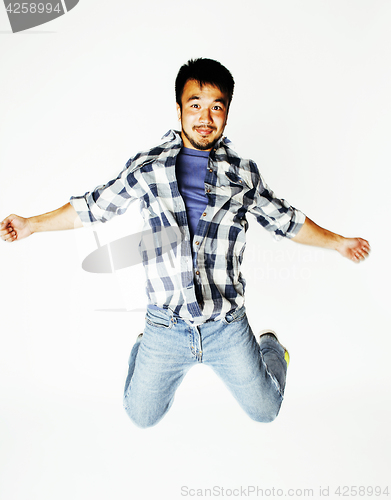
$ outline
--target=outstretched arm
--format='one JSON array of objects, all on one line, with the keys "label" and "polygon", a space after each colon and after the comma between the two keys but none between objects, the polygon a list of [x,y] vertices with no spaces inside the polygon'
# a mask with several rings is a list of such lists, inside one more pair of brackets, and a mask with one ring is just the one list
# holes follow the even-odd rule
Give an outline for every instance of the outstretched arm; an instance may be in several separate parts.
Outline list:
[{"label": "outstretched arm", "polygon": [[72,229],[82,227],[82,223],[77,213],[71,204],[69,203],[60,208],[51,212],[44,214],[28,218],[24,218],[13,214],[5,218],[0,224],[0,236],[4,241],[11,242],[22,239],[36,232],[58,230]]},{"label": "outstretched arm", "polygon": [[307,216],[305,222],[295,237],[291,240],[299,243],[337,250],[343,256],[357,263],[368,257],[370,250],[370,245],[365,239],[359,238],[347,238],[327,230],[317,225],[310,219]]}]

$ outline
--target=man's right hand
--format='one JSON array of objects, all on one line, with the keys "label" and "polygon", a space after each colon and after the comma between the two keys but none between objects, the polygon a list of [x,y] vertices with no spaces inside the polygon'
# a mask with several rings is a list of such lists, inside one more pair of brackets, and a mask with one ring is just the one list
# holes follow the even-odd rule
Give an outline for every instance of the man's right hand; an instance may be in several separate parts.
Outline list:
[{"label": "man's right hand", "polygon": [[12,214],[3,220],[0,224],[0,236],[4,241],[11,242],[22,239],[29,236],[33,233],[31,226],[28,219]]},{"label": "man's right hand", "polygon": [[58,209],[48,213],[28,218],[23,218],[13,214],[4,219],[0,226],[0,237],[7,242],[11,242],[22,239],[36,232],[72,229],[82,227],[83,225],[77,213],[71,204],[69,203]]}]

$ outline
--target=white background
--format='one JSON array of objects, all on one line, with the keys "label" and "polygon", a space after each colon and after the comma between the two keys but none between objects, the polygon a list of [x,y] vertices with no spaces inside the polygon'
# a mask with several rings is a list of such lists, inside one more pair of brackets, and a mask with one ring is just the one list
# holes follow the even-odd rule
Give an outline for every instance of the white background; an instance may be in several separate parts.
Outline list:
[{"label": "white background", "polygon": [[[226,131],[241,155],[254,158],[272,189],[324,227],[347,236],[361,236],[371,241],[372,255],[366,262],[356,265],[334,252],[302,246],[286,240],[277,243],[251,218],[244,270],[247,281],[247,310],[254,332],[271,326],[292,353],[285,400],[278,419],[270,425],[251,421],[209,368],[198,364],[185,378],[170,412],[157,426],[144,430],[135,427],[121,407],[129,352],[144,323],[143,271],[137,266],[110,276],[84,273],[80,262],[96,247],[92,231],[40,233],[20,242],[0,245],[1,285],[0,410],[0,500],[177,499],[215,487],[215,496],[249,486],[299,491],[314,488],[314,499],[328,486],[330,499],[338,486],[390,486],[390,412],[389,229],[391,41],[391,2],[381,0],[175,1],[118,2],[82,0],[72,11],[53,22],[19,34],[12,34],[4,8],[0,8],[1,93],[0,220],[12,213],[29,216],[52,210],[117,175],[130,156],[157,143],[168,128],[177,128],[173,85],[179,66],[192,57],[212,57],[231,69],[237,84]],[[136,231],[140,225],[133,210],[97,231],[102,244]]]}]

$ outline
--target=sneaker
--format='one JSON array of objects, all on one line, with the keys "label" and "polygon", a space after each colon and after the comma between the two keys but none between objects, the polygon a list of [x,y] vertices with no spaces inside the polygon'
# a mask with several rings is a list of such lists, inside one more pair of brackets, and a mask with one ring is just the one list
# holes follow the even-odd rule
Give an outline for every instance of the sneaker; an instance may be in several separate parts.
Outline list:
[{"label": "sneaker", "polygon": [[260,331],[260,342],[263,336],[264,337],[269,337],[275,339],[284,350],[285,351],[284,358],[288,367],[290,360],[290,358],[288,350],[280,343],[276,334],[273,330],[267,329]]}]

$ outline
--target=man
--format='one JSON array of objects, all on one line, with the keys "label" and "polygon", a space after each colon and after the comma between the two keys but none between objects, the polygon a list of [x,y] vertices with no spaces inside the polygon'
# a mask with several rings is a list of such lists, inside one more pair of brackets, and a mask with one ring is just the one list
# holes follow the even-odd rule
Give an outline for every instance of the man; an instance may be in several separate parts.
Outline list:
[{"label": "man", "polygon": [[[254,215],[259,223],[278,238],[287,237],[296,242],[334,249],[356,263],[366,258],[370,250],[368,242],[360,238],[346,238],[321,228],[284,200],[278,199],[264,182],[254,162],[238,157],[223,136],[234,88],[234,81],[229,71],[218,62],[208,59],[196,59],[182,66],[176,78],[177,110],[182,132],[170,131],[159,146],[131,158],[117,178],[85,195],[71,198],[70,203],[55,211],[26,219],[11,214],[1,224],[0,237],[11,243],[35,232],[73,228],[106,221],[125,210],[132,200],[139,198],[146,232],[153,237],[153,256],[144,237],[140,248],[145,268],[148,303],[144,333],[139,335],[130,355],[128,376],[125,384],[124,405],[129,416],[140,428],[156,424],[170,408],[177,388],[188,370],[196,363],[208,363],[224,381],[247,414],[256,421],[269,422],[277,417],[283,399],[289,355],[272,331],[264,332],[257,342],[248,323],[244,303],[245,282],[240,271],[244,248],[248,214]],[[164,232],[170,230],[180,235],[179,242],[163,252]]]}]

